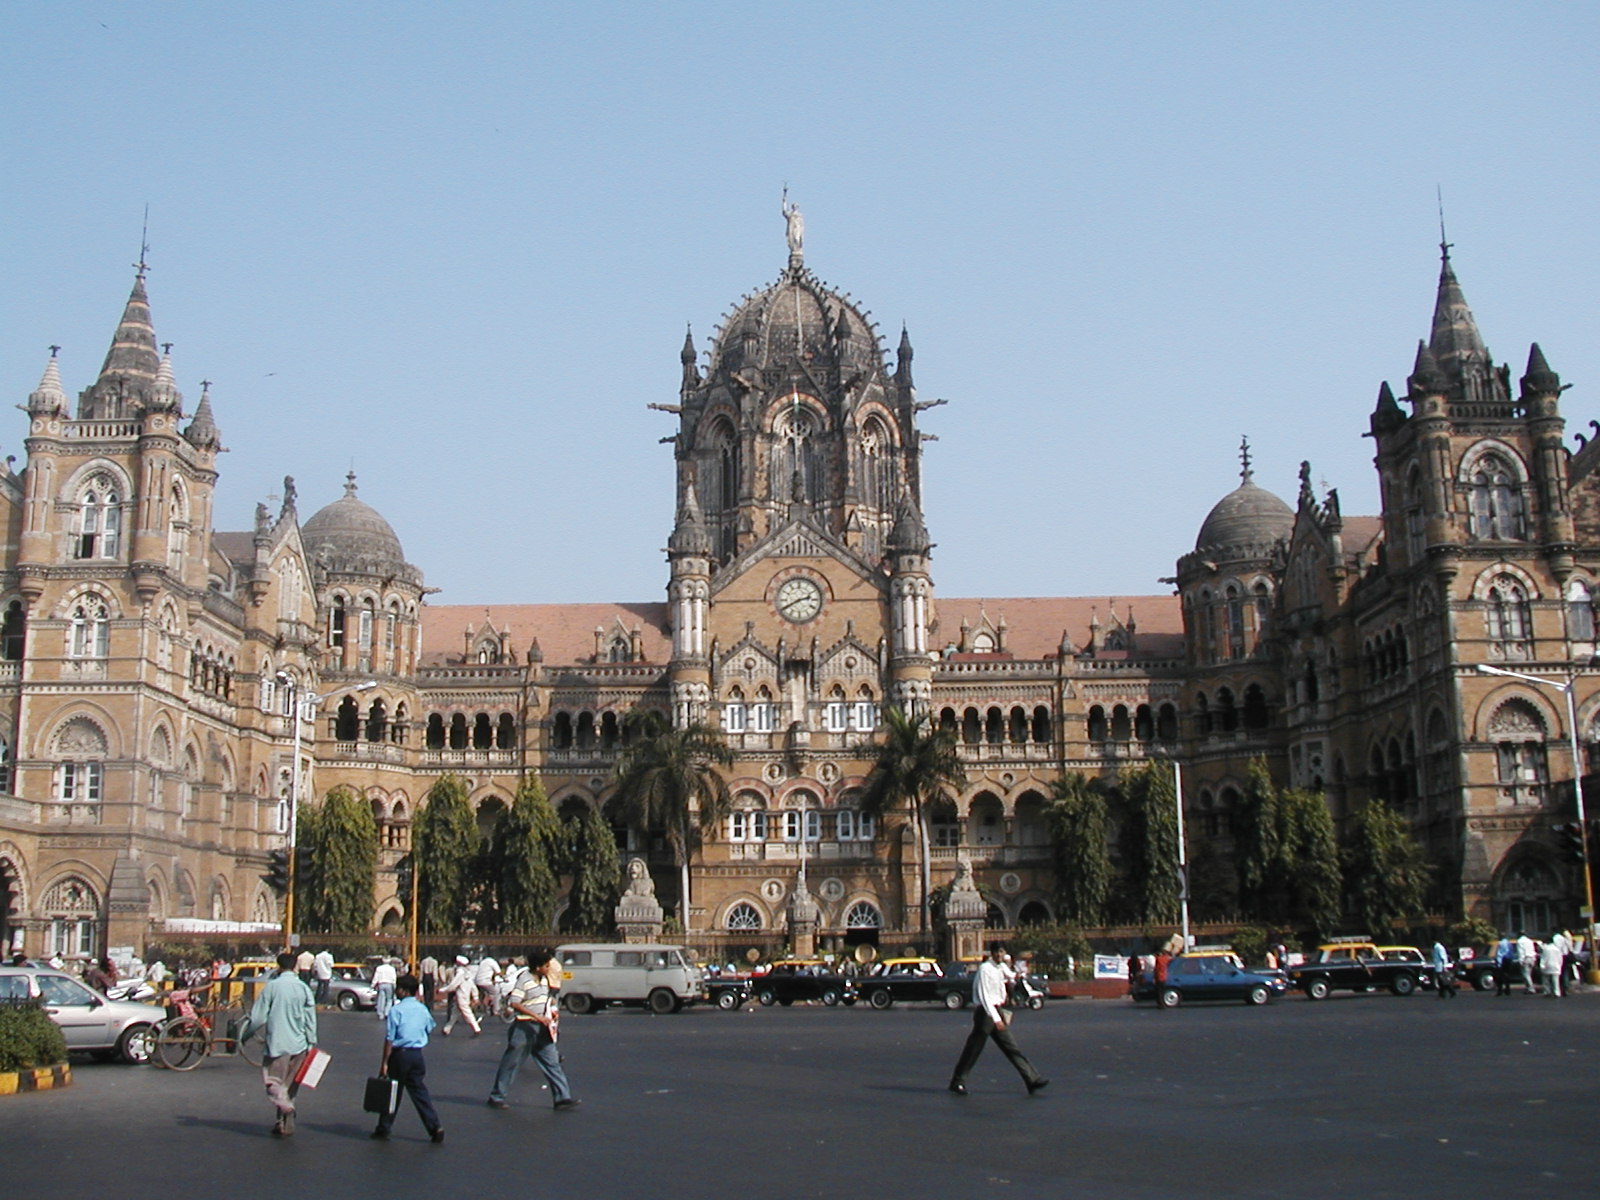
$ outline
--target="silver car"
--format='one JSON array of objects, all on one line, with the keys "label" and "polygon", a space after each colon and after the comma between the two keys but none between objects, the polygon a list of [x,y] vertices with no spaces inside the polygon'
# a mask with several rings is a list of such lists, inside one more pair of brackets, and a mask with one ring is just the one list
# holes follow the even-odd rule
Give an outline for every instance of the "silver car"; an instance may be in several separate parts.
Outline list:
[{"label": "silver car", "polygon": [[111,999],[64,972],[43,966],[0,966],[0,1003],[37,1002],[61,1030],[69,1051],[85,1051],[104,1062],[119,1057],[127,1063],[147,1063],[153,1051],[152,1029],[167,1016],[162,1006]]}]

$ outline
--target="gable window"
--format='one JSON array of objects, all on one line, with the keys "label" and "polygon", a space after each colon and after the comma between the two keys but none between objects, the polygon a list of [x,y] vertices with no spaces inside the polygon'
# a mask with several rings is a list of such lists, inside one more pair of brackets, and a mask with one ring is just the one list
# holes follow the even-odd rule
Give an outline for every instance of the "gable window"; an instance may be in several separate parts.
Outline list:
[{"label": "gable window", "polygon": [[760,699],[751,706],[751,715],[753,730],[758,733],[773,733],[776,721],[776,705],[769,699]]},{"label": "gable window", "polygon": [[1531,638],[1531,614],[1525,589],[1511,576],[1500,576],[1493,583],[1488,592],[1487,634],[1491,640],[1501,642],[1521,642]]},{"label": "gable window", "polygon": [[864,732],[874,730],[878,723],[878,707],[871,699],[859,699],[852,706],[850,716],[850,727],[855,730]]},{"label": "gable window", "polygon": [[847,704],[841,700],[831,700],[825,705],[824,718],[824,727],[827,732],[843,732],[847,726]]},{"label": "gable window", "polygon": [[104,602],[97,597],[91,596],[83,599],[73,609],[71,618],[70,655],[76,658],[106,658],[109,652],[109,614]]}]

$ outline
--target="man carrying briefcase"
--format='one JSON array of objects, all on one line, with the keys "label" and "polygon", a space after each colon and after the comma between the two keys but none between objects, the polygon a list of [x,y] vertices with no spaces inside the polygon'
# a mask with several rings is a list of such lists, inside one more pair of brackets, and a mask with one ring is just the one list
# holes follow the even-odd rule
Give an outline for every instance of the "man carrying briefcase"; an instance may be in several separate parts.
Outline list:
[{"label": "man carrying briefcase", "polygon": [[[431,1012],[416,998],[420,982],[408,972],[397,979],[395,987],[399,999],[390,1009],[386,1018],[386,1029],[379,1076],[393,1081],[410,1096],[432,1142],[443,1143],[444,1130],[431,1101],[425,1082],[425,1065],[423,1053],[435,1024]],[[376,1127],[370,1137],[381,1140],[388,1140],[395,1118],[399,1100],[395,1097],[393,1103],[381,1103]],[[369,1101],[373,1089],[369,1083]]]}]

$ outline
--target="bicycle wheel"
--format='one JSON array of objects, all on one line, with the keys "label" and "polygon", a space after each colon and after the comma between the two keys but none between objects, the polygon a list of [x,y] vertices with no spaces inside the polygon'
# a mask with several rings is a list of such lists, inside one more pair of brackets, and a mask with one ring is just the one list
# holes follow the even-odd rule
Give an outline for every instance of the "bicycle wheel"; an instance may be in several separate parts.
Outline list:
[{"label": "bicycle wheel", "polygon": [[155,1056],[162,1065],[172,1070],[191,1070],[209,1053],[209,1031],[198,1018],[178,1017],[165,1022],[155,1034]]},{"label": "bicycle wheel", "polygon": [[[235,1040],[234,1044],[237,1054],[252,1067],[261,1067],[264,1050],[264,1027],[250,1030],[248,1037]],[[240,1024],[234,1028],[243,1028],[243,1019]]]}]

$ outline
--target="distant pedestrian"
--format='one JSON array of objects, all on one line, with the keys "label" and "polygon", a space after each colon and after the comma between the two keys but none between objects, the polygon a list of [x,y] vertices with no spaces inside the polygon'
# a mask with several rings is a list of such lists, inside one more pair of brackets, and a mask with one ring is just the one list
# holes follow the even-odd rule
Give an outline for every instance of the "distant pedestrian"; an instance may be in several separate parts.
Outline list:
[{"label": "distant pedestrian", "polygon": [[372,980],[376,995],[376,1009],[379,1019],[386,1019],[394,1001],[395,987],[397,980],[397,973],[392,963],[386,957],[374,968]]},{"label": "distant pedestrian", "polygon": [[507,1095],[524,1061],[531,1055],[537,1062],[549,1085],[555,1110],[571,1110],[581,1103],[572,1097],[559,1052],[559,1008],[556,994],[560,980],[560,968],[549,950],[540,950],[528,960],[528,967],[506,999],[514,1019],[508,1031],[507,1045],[501,1059],[487,1104],[496,1108],[508,1107]]},{"label": "distant pedestrian", "polygon": [[1436,940],[1432,947],[1431,960],[1434,972],[1436,994],[1439,999],[1454,999],[1458,990],[1454,974],[1452,961],[1448,952],[1441,940]]},{"label": "distant pedestrian", "polygon": [[437,959],[430,953],[420,961],[418,971],[421,988],[420,998],[425,1007],[432,1009],[437,995],[439,964]]},{"label": "distant pedestrian", "polygon": [[1502,936],[1497,943],[1494,951],[1496,968],[1496,996],[1509,996],[1512,992],[1512,976],[1518,970],[1516,944],[1509,936]]},{"label": "distant pedestrian", "polygon": [[273,1136],[288,1137],[294,1133],[296,1109],[294,1099],[298,1086],[296,1076],[317,1039],[317,1019],[313,994],[295,973],[295,955],[285,951],[277,956],[278,971],[260,991],[241,1036],[241,1041],[260,1028],[265,1030],[262,1073],[266,1092],[276,1108],[277,1118],[272,1130]]},{"label": "distant pedestrian", "polygon": [[1047,1087],[1049,1080],[1041,1076],[1021,1051],[1012,1036],[1004,1007],[1011,974],[1007,966],[1004,943],[994,942],[989,946],[990,956],[979,966],[972,985],[972,997],[974,1008],[973,1027],[964,1045],[949,1084],[949,1090],[960,1095],[967,1095],[966,1078],[982,1052],[987,1041],[992,1039],[1018,1072],[1031,1095]]},{"label": "distant pedestrian", "polygon": [[1538,990],[1534,978],[1537,956],[1536,947],[1532,938],[1524,931],[1519,931],[1516,943],[1517,959],[1526,994],[1533,994]]},{"label": "distant pedestrian", "polygon": [[1553,935],[1551,941],[1558,949],[1562,956],[1562,968],[1558,975],[1557,980],[1560,995],[1564,997],[1570,992],[1570,984],[1576,975],[1573,969],[1576,959],[1573,940],[1570,933],[1562,929]]},{"label": "distant pedestrian", "polygon": [[97,963],[91,965],[84,974],[84,983],[104,994],[117,985],[117,974],[111,959],[104,955]]},{"label": "distant pedestrian", "polygon": [[328,1003],[335,962],[333,954],[325,947],[314,956],[312,971],[314,981],[315,997],[318,1003]]},{"label": "distant pedestrian", "polygon": [[1539,972],[1543,986],[1550,998],[1563,998],[1561,978],[1564,966],[1564,955],[1559,943],[1553,937],[1541,946],[1539,961]]},{"label": "distant pedestrian", "polygon": [[477,999],[477,994],[473,970],[466,955],[457,955],[454,971],[450,979],[441,990],[441,994],[449,998],[449,1009],[441,1031],[442,1036],[449,1036],[458,1017],[465,1021],[475,1038],[481,1034],[481,1026],[474,1011]]},{"label": "distant pedestrian", "polygon": [[[399,998],[388,1012],[379,1075],[393,1080],[408,1094],[433,1144],[443,1143],[444,1129],[431,1100],[425,1081],[424,1051],[435,1023],[431,1013],[417,998],[419,980],[408,972],[396,978],[395,991]],[[370,1138],[388,1140],[397,1113],[382,1113]]]},{"label": "distant pedestrian", "polygon": [[501,977],[500,964],[486,952],[477,965],[474,974],[473,981],[477,991],[480,1005],[485,1015],[494,1015],[498,998],[496,986]]},{"label": "distant pedestrian", "polygon": [[314,982],[313,968],[316,956],[307,948],[303,948],[297,956],[295,964],[295,970],[300,979],[309,987],[313,986]]},{"label": "distant pedestrian", "polygon": [[1128,991],[1132,995],[1137,989],[1142,971],[1142,957],[1136,952],[1131,954],[1127,962]]}]

